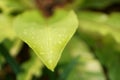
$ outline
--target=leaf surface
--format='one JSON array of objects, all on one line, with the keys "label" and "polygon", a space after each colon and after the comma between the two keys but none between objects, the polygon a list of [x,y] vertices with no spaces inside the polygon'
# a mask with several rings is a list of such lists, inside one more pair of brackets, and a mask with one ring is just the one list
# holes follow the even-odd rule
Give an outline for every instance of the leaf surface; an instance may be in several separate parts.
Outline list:
[{"label": "leaf surface", "polygon": [[92,34],[96,33],[103,36],[109,35],[113,36],[115,40],[119,43],[120,43],[120,23],[119,16],[120,18],[120,13],[113,13],[109,15],[104,14],[100,13],[88,12],[80,12],[79,16],[79,20],[80,24],[79,29],[84,31],[88,33],[90,32],[90,35],[92,32]]},{"label": "leaf surface", "polygon": [[42,75],[42,71],[43,65],[39,60],[38,56],[37,58],[36,56],[32,50],[30,51],[31,55],[30,53],[31,57],[30,60],[29,60],[26,62],[22,64],[23,73],[22,71],[21,73],[17,75],[17,80],[32,80],[33,75],[34,76],[38,77]]},{"label": "leaf surface", "polygon": [[15,37],[15,34],[12,26],[12,22],[9,18],[9,17],[2,14],[0,14],[0,42],[1,42],[5,39],[7,38],[12,39],[16,38]]},{"label": "leaf surface", "polygon": [[[64,52],[63,53],[62,57],[60,61],[62,61],[61,65],[62,64],[65,64],[62,66],[63,70],[64,71],[60,70],[61,74],[60,79],[58,80],[105,80],[105,76],[103,72],[102,68],[98,60],[96,59],[95,58],[93,54],[94,53],[91,53],[88,47],[84,41],[80,40],[78,37],[74,36],[71,40],[66,47]],[[66,58],[70,58],[71,57],[71,59],[69,60],[66,60]],[[68,57],[69,55],[70,57]],[[69,63],[67,62],[69,61]]]},{"label": "leaf surface", "polygon": [[78,23],[77,18],[74,12],[73,11],[69,11],[59,10],[55,12],[55,13],[51,18],[45,19],[41,13],[37,11],[30,11],[26,12],[15,19],[14,24],[15,30],[18,36],[30,46],[38,56],[41,60],[49,69],[53,71],[59,60],[62,52],[64,48],[75,32],[78,26]]}]

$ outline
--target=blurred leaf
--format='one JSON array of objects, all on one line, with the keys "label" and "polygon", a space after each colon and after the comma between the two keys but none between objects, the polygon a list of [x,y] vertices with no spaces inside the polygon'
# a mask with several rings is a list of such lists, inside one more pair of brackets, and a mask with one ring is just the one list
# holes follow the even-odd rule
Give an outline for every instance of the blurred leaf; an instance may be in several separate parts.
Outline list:
[{"label": "blurred leaf", "polygon": [[[119,61],[120,57],[120,48],[119,48],[120,46],[118,42],[120,42],[120,38],[119,37],[120,33],[119,29],[120,25],[120,19],[119,21],[120,13],[113,13],[109,15],[103,15],[105,14],[98,15],[101,13],[97,14],[99,13],[90,13],[89,15],[89,11],[88,13],[85,13],[79,14],[80,24],[78,32],[80,34],[80,38],[86,41],[86,42],[93,51],[94,53],[95,51],[96,55],[101,63],[106,67],[106,73],[107,77],[111,80],[119,80],[120,78],[118,74],[120,74],[120,70],[119,69],[120,65]],[[89,41],[94,41],[91,45]],[[103,16],[103,20],[102,18]]]},{"label": "blurred leaf", "polygon": [[113,36],[117,42],[120,42],[120,31],[119,26],[120,28],[120,23],[119,16],[120,18],[120,13],[113,13],[110,15],[106,15],[101,13],[87,12],[80,12],[79,15],[79,21],[80,23],[79,30],[85,31],[85,32],[93,34],[95,33],[95,34],[97,33],[103,36],[105,36],[109,34]]},{"label": "blurred leaf", "polygon": [[32,80],[32,78],[33,76],[40,77],[42,73],[42,69],[43,65],[36,55],[35,55],[33,51],[31,51],[31,57],[29,61],[23,63],[22,66],[23,72],[21,72],[21,73],[17,75],[17,80]]},{"label": "blurred leaf", "polygon": [[[72,58],[69,62],[71,63],[67,64],[66,63],[66,67],[64,66],[63,68],[62,66],[63,70],[60,70],[60,73],[62,78],[59,79],[64,80],[105,80],[105,75],[104,77],[103,71],[100,64],[99,63],[94,57],[92,53],[89,50],[87,46],[83,41],[78,39],[77,37],[73,37],[72,39],[66,47],[65,50],[68,49],[66,50],[70,50],[66,53],[63,53],[62,58],[61,56],[61,61],[64,57],[65,54],[66,56],[66,54],[71,56]],[[76,63],[78,63],[73,65],[73,62],[70,61],[77,57],[78,56],[79,56],[79,60],[78,58]],[[65,57],[68,58],[70,57]],[[70,72],[67,72],[68,71]]]},{"label": "blurred leaf", "polygon": [[25,7],[26,6],[28,8],[35,8],[36,4],[35,5],[35,0],[21,0],[21,3],[23,3]]},{"label": "blurred leaf", "polygon": [[66,7],[71,8],[77,11],[81,6],[84,1],[85,0],[74,0],[74,1]]},{"label": "blurred leaf", "polygon": [[16,56],[19,52],[21,49],[23,43],[20,39],[8,40],[10,39],[6,39],[3,41],[2,42],[11,55],[11,56],[16,57]]},{"label": "blurred leaf", "polygon": [[[120,56],[120,49],[117,49],[117,45],[115,41],[114,43],[111,38],[105,37],[104,37],[102,42],[101,43],[102,48],[101,49],[98,45],[96,48],[96,54],[99,58],[102,63],[107,67],[108,71],[108,73],[110,80],[119,80],[120,78],[120,76],[117,74],[120,74],[120,69],[119,71],[120,63],[119,64]],[[120,46],[120,45],[118,46],[119,48]]]},{"label": "blurred leaf", "polygon": [[41,60],[47,67],[48,68],[53,71],[58,62],[62,52],[64,48],[75,32],[78,26],[78,23],[76,15],[74,12],[75,11],[68,11],[68,12],[64,10],[57,10],[55,14],[51,17],[47,19],[44,18],[42,14],[41,14],[37,11],[30,11],[25,13],[20,16],[17,17],[14,21],[14,25],[17,35],[31,47],[35,52]]},{"label": "blurred leaf", "polygon": [[23,43],[20,39],[16,39],[15,41],[14,39],[14,42],[12,46],[9,51],[10,54],[15,57],[19,52],[21,49],[23,45]]},{"label": "blurred leaf", "polygon": [[114,27],[119,29],[120,27],[120,13],[118,12],[113,12],[115,13],[111,13],[109,16],[109,20],[108,18],[107,23],[109,25],[111,25],[111,27]]},{"label": "blurred leaf", "polygon": [[89,8],[98,9],[102,9],[110,5],[117,3],[117,4],[120,3],[120,1],[118,0],[84,0],[83,4],[80,6],[83,8]]},{"label": "blurred leaf", "polygon": [[20,0],[15,1],[17,0],[0,0],[0,8],[4,11],[2,12],[6,14],[7,12],[7,14],[11,12],[13,10],[18,10],[16,9],[20,10],[24,8],[23,7],[22,5],[21,7]]},{"label": "blurred leaf", "polygon": [[5,61],[2,55],[0,53],[0,71],[2,69],[2,65],[3,65]]},{"label": "blurred leaf", "polygon": [[0,45],[0,54],[4,57],[7,62],[7,64],[8,62],[15,74],[18,74],[21,70],[20,66],[18,65],[15,59],[11,56],[9,52],[6,48],[2,42]]},{"label": "blurred leaf", "polygon": [[[107,72],[105,72],[107,76],[106,77],[111,80],[119,80],[120,78],[120,76],[117,74],[120,74],[120,69],[119,71],[120,64],[119,62],[120,56],[119,52],[120,54],[120,44],[116,43],[116,42],[112,36],[108,35],[107,36],[101,37],[98,36],[94,37],[91,36],[91,39],[89,37],[89,40],[86,40],[88,38],[84,39],[86,38],[83,39],[88,43],[89,47],[90,45],[91,47],[96,54],[96,56],[97,56],[99,60],[102,64],[103,65],[104,65],[106,69],[105,71]],[[95,41],[94,44],[89,44],[89,42],[87,42],[91,40],[94,40]],[[83,36],[88,36],[88,34],[84,34]],[[81,39],[83,38],[82,36]]]},{"label": "blurred leaf", "polygon": [[18,13],[30,8],[34,8],[34,4],[35,5],[33,0],[0,0],[0,7],[3,11],[3,13],[8,14]]},{"label": "blurred leaf", "polygon": [[9,19],[10,18],[4,15],[0,14],[0,41],[1,43],[4,39],[8,38],[9,39],[14,39],[15,35],[15,34],[12,27],[12,21]]}]

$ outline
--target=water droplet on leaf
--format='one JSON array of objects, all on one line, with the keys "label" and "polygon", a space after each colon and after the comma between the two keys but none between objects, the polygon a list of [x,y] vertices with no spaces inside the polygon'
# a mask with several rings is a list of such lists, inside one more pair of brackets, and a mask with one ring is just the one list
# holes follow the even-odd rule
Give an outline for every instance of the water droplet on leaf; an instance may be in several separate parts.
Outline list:
[{"label": "water droplet on leaf", "polygon": [[[78,26],[78,21],[76,15],[73,11],[69,11],[60,10],[56,11],[55,15],[46,21],[38,11],[32,11],[26,12],[16,18],[14,22],[14,27],[17,34],[21,39],[29,45],[41,60],[50,70],[54,71],[54,69],[58,62],[60,58],[62,52],[68,42],[71,38],[75,32]],[[29,20],[28,18],[29,16]]]}]

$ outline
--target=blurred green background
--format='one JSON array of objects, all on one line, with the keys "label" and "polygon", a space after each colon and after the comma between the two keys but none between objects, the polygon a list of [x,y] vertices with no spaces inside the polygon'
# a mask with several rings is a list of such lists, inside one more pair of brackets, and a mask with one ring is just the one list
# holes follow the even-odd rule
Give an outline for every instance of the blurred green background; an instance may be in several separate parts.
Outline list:
[{"label": "blurred green background", "polygon": [[[120,80],[120,27],[120,0],[42,0],[0,0],[0,80]],[[41,11],[44,15],[46,17],[54,15],[54,9],[57,7],[70,9],[74,9],[78,17],[79,21],[79,26],[76,32],[72,38],[67,45],[63,52],[60,60],[54,72],[52,72],[46,68],[43,64],[29,47],[29,46],[19,39],[14,32],[12,24],[13,24],[14,18],[29,10],[37,9]]]}]

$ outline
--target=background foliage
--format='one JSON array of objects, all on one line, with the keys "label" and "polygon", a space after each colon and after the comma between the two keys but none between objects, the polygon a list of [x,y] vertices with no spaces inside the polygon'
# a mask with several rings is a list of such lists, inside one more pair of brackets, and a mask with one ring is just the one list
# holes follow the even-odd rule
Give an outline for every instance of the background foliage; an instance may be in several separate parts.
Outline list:
[{"label": "background foliage", "polygon": [[[35,0],[0,0],[0,80],[120,80],[120,68],[119,70],[120,64],[120,28],[119,30],[120,24],[120,0],[66,0],[36,0],[37,3],[35,3]],[[22,13],[26,12],[30,10],[38,10],[46,17],[54,16],[54,11],[57,7],[67,9],[74,9],[77,15],[79,22],[79,26],[76,32],[65,48],[63,52],[60,60],[57,65],[57,66],[53,72],[47,69],[34,53],[29,46],[22,41],[17,37],[15,31],[14,33],[13,23],[16,17],[22,15]],[[27,16],[30,17],[32,16]]]}]

